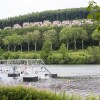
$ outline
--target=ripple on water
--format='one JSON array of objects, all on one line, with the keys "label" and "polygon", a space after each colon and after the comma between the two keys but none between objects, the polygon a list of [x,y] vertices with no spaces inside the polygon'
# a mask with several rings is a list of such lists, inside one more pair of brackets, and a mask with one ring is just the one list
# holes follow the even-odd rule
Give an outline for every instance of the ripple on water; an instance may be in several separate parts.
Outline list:
[{"label": "ripple on water", "polygon": [[31,86],[41,89],[45,89],[58,92],[62,91],[66,91],[68,93],[72,93],[77,94],[77,93],[81,95],[87,95],[92,93],[93,94],[99,94],[100,92],[100,75],[88,75],[82,76],[83,75],[79,76],[75,76],[65,77],[60,77],[56,79],[48,78],[50,79],[42,79],[41,81],[41,79],[37,82],[33,82],[29,83],[27,82],[23,82],[21,77],[16,78],[12,78],[4,77],[0,79],[0,84],[11,85],[18,85],[22,84],[26,86]]}]

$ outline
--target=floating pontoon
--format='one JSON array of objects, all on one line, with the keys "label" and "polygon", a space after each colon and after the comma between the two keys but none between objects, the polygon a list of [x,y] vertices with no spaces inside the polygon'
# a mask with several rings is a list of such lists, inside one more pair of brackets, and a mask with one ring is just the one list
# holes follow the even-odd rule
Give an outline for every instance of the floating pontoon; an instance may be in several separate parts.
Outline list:
[{"label": "floating pontoon", "polygon": [[[40,73],[45,72],[44,76],[46,77],[47,76],[54,78],[58,77],[57,76],[57,74],[52,74],[45,66],[45,64],[43,60],[41,59],[12,59],[8,60],[0,60],[0,66],[3,67],[4,66],[8,67],[9,70],[9,66],[12,70],[12,72],[9,72],[8,70],[8,77],[20,77],[21,74],[23,74],[23,81],[25,82],[29,82],[34,81],[34,82],[38,81],[38,75],[36,74]],[[30,69],[32,73],[28,72]],[[39,70],[35,68],[41,68]]]}]

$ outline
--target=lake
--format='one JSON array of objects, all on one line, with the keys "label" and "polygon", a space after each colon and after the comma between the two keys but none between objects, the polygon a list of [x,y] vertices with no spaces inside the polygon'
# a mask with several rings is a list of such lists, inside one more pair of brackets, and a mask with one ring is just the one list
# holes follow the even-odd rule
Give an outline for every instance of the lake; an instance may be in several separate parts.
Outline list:
[{"label": "lake", "polygon": [[100,65],[46,65],[46,66],[52,73],[56,73],[60,76],[78,76],[83,75],[81,76],[88,75],[100,75]]},{"label": "lake", "polygon": [[[4,77],[1,80],[0,78],[0,83],[2,84],[11,85],[15,85],[22,84],[26,86],[32,86],[37,88],[42,89],[50,90],[54,92],[66,91],[68,93],[72,93],[81,95],[96,94],[96,95],[100,93],[100,65],[46,65],[46,67],[50,72],[54,74],[58,74],[58,77],[60,77],[56,79],[48,78],[43,78],[41,79],[37,82],[30,82],[32,83],[24,82],[22,80],[22,76],[17,78],[11,78],[7,77],[7,73],[3,74],[1,72],[0,76]],[[31,74],[34,73],[36,72],[34,71],[41,70],[37,67],[34,67],[33,70],[33,72],[31,68],[28,69],[28,72],[32,75],[38,76],[40,77],[41,75],[42,77],[45,72],[46,71],[40,72],[39,72],[36,74]],[[7,67],[3,68],[4,69]]]}]

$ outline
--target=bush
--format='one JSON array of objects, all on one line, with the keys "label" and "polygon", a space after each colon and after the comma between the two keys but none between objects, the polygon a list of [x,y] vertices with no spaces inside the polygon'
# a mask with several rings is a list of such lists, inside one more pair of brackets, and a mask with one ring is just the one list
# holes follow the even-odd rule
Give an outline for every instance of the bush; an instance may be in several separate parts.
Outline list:
[{"label": "bush", "polygon": [[76,55],[74,54],[70,55],[70,59],[69,64],[89,64],[91,61],[91,56],[86,53],[80,53]]},{"label": "bush", "polygon": [[5,58],[3,59],[9,59],[11,57],[11,53],[10,52],[6,52],[1,55]]},{"label": "bush", "polygon": [[0,59],[3,59],[3,56],[2,55],[4,51],[2,51],[4,50],[0,48]]},{"label": "bush", "polygon": [[65,44],[64,43],[60,46],[59,51],[64,57],[66,55],[67,49]]},{"label": "bush", "polygon": [[96,63],[100,63],[100,47],[88,47],[87,49],[88,53],[91,57],[91,63],[98,64]]},{"label": "bush", "polygon": [[[50,64],[60,64],[61,62],[62,59],[63,61],[63,58],[61,54],[55,54],[57,55],[53,54],[51,55],[49,55],[47,59],[47,62],[45,63]],[[62,61],[62,63],[63,63],[63,62]]]},{"label": "bush", "polygon": [[41,58],[46,62],[48,61],[46,61],[48,56],[52,54],[51,51],[52,51],[51,46],[51,41],[48,40],[44,42],[41,53],[40,54]]},{"label": "bush", "polygon": [[68,55],[63,56],[62,54],[51,54],[53,55],[49,55],[47,59],[47,62],[45,63],[50,64],[67,64],[69,60],[70,59]]},{"label": "bush", "polygon": [[4,52],[3,49],[0,48],[0,54],[2,54]]},{"label": "bush", "polygon": [[5,52],[1,54],[0,59],[41,59],[39,58],[43,59],[46,64],[89,64],[93,63],[97,64],[100,63],[100,49],[99,47],[95,47],[93,48],[89,47],[86,52],[86,50],[83,51],[85,52],[81,51],[71,52],[71,51],[64,53],[62,53],[58,51],[51,51],[47,54],[45,51],[37,52],[33,53],[35,52]]}]

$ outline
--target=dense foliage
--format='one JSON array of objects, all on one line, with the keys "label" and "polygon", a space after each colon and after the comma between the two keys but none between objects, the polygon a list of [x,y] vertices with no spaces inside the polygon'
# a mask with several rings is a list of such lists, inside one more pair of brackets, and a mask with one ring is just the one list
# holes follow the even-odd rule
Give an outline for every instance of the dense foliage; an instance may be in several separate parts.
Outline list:
[{"label": "dense foliage", "polygon": [[[100,63],[100,56],[99,58],[100,50],[100,38],[99,33],[96,29],[95,24],[84,24],[80,26],[63,26],[59,27],[55,26],[41,27],[36,26],[28,28],[15,29],[9,30],[0,30],[0,48],[1,46],[0,53],[0,59],[9,59],[28,58],[33,59],[40,58],[44,59],[45,63],[50,64],[79,64]],[[89,52],[84,52],[84,48],[87,51],[88,46],[98,46],[98,50],[96,47],[95,52],[96,53],[98,53],[98,57],[95,57],[93,56],[94,52]],[[83,53],[78,52],[77,50],[81,50],[79,49],[83,49],[82,51]],[[92,56],[94,58],[96,58],[91,60]],[[28,51],[30,53],[25,53]],[[90,51],[92,50],[93,51],[92,48]],[[76,53],[73,52],[75,52],[76,50]],[[70,52],[71,50],[72,52]],[[13,51],[15,52],[12,52]]]},{"label": "dense foliage", "polygon": [[100,6],[93,0],[91,0],[89,3],[89,4],[87,8],[87,10],[91,13],[88,14],[88,18],[93,19],[97,24],[97,28],[99,32],[100,30]]},{"label": "dense foliage", "polygon": [[[93,51],[94,49],[89,50],[93,52],[89,53],[91,52],[86,53],[86,52],[81,54],[80,52],[76,55],[69,52],[69,51],[73,50],[76,51],[82,49],[84,52],[84,49],[86,49],[90,46],[98,46],[99,49],[100,46],[100,32],[97,31],[96,26],[99,24],[95,23],[85,23],[80,25],[76,25],[70,26],[72,25],[66,26],[34,26],[25,28],[9,29],[1,29],[0,32],[0,59],[9,59],[28,58],[42,58],[48,64],[81,64],[96,63],[100,63],[99,57],[94,58],[96,59],[90,60],[93,55],[94,52]],[[48,20],[52,21],[57,20],[61,21],[66,20],[78,19],[85,18],[89,12],[85,10],[87,9],[85,8],[77,8],[75,9],[66,9],[62,10],[46,11],[38,13],[34,13],[21,16],[17,17],[9,18],[8,19],[0,20],[0,27],[3,28],[6,26],[12,26],[17,23],[21,24],[22,26],[23,22],[31,22]],[[95,53],[96,52],[100,53],[100,50],[98,49],[95,49]],[[19,53],[17,54],[16,55],[16,50]],[[35,52],[35,54],[29,52]],[[54,53],[56,51],[59,53]],[[27,50],[29,53],[26,53]],[[23,53],[25,52],[26,54]]]},{"label": "dense foliage", "polygon": [[50,50],[50,49],[51,48],[47,49],[46,50],[47,53],[44,52],[44,49],[43,51],[31,52],[19,52],[21,51],[15,52],[2,52],[2,51],[1,49],[2,54],[0,55],[0,59],[42,59],[44,60],[46,64],[100,64],[100,48],[98,47],[88,47],[87,49],[83,50],[76,50],[78,51],[69,50],[67,53],[66,48],[64,44],[62,44],[59,50],[60,51],[47,51]]},{"label": "dense foliage", "polygon": [[57,20],[61,21],[66,20],[81,19],[86,19],[89,12],[85,9],[87,8],[74,8],[70,9],[65,9],[59,10],[61,9],[57,10],[55,10],[51,11],[53,10],[48,11],[33,13],[20,16],[16,17],[18,16],[14,17],[0,20],[0,28],[3,28],[7,26],[13,26],[14,24],[18,24],[22,25],[24,21],[25,22],[35,22],[47,20],[52,21],[50,22]]},{"label": "dense foliage", "polygon": [[[51,49],[54,50],[58,50],[63,42],[64,44],[65,42],[67,49],[67,50],[74,49],[83,49],[88,47],[89,46],[94,46],[98,45],[99,39],[99,35],[97,37],[97,34],[99,34],[97,31],[94,31],[96,25],[94,24],[84,24],[80,26],[62,26],[59,27],[55,26],[45,26],[41,27],[35,26],[28,28],[14,29],[8,30],[10,29],[4,30],[0,30],[0,46],[3,50],[14,51],[19,51],[17,50],[24,51],[33,51],[31,50],[37,51],[42,50],[43,45],[48,39],[51,43]],[[94,37],[94,32],[96,38],[92,38]]]}]

